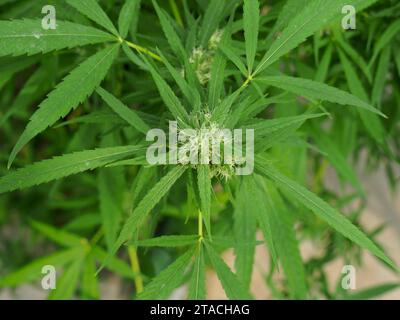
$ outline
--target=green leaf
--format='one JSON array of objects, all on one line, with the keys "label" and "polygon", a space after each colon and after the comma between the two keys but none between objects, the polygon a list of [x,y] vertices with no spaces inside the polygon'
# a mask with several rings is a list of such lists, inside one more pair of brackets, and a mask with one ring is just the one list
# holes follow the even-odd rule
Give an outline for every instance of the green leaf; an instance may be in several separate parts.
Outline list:
[{"label": "green leaf", "polygon": [[0,178],[0,194],[6,192],[29,187],[64,177],[81,172],[94,169],[105,165],[114,161],[119,160],[133,154],[142,148],[135,146],[127,146],[125,147],[116,147],[82,151],[69,154],[42,161],[14,171]]},{"label": "green leaf", "polygon": [[68,4],[75,8],[81,13],[86,16],[93,21],[102,26],[107,30],[114,34],[115,36],[119,37],[118,32],[113,24],[107,15],[101,7],[96,0],[87,0],[83,1],[79,0],[66,0]]},{"label": "green leaf", "polygon": [[[179,178],[186,170],[185,166],[175,166],[162,178],[158,182],[144,197],[139,203],[133,211],[125,223],[120,233],[116,243],[114,245],[111,254],[114,254],[122,244],[130,238],[137,228],[141,223],[145,217],[168,192],[169,190]],[[103,264],[106,265],[107,261]]]},{"label": "green leaf", "polygon": [[385,117],[381,112],[372,106],[353,95],[339,89],[329,86],[325,84],[306,79],[284,76],[269,76],[255,79],[263,83],[271,85],[307,98],[317,99],[334,103],[353,106],[365,109]]},{"label": "green leaf", "polygon": [[245,43],[247,62],[249,76],[252,72],[257,49],[259,25],[259,4],[258,0],[245,0],[243,8],[243,17],[244,29]]},{"label": "green leaf", "polygon": [[257,215],[256,210],[260,210],[260,207],[256,207],[258,203],[254,201],[254,193],[258,193],[256,189],[250,189],[248,184],[243,181],[240,185],[235,198],[235,206],[233,214],[234,223],[233,228],[233,232],[235,239],[235,244],[234,248],[236,257],[235,262],[235,268],[238,279],[242,282],[246,289],[249,289],[253,270],[255,250],[256,240],[256,219]]},{"label": "green leaf", "polygon": [[277,190],[270,184],[264,184],[266,195],[265,200],[267,210],[263,214],[270,215],[271,229],[274,245],[286,276],[290,294],[294,299],[305,299],[307,296],[307,288],[305,272],[299,249],[299,244],[294,229],[294,223],[292,215],[285,206]]},{"label": "green leaf", "polygon": [[[368,101],[368,95],[364,87],[355,70],[343,52],[340,50],[338,50],[341,63],[344,69],[347,82],[350,92],[364,101]],[[379,143],[384,143],[385,139],[385,132],[381,122],[378,116],[365,110],[357,108],[357,110],[366,129],[373,138]]]},{"label": "green leaf", "polygon": [[129,108],[118,99],[110,93],[101,87],[99,87],[96,91],[109,106],[112,110],[133,127],[139,131],[145,134],[151,129],[140,117],[134,110]]},{"label": "green leaf", "polygon": [[12,287],[32,281],[43,277],[42,270],[43,266],[47,265],[51,265],[55,267],[61,267],[68,263],[80,258],[84,256],[84,248],[81,246],[72,248],[52,254],[48,256],[40,258],[15,271],[0,278],[0,287]]},{"label": "green leaf", "polygon": [[381,108],[382,102],[382,97],[387,79],[387,77],[389,72],[391,51],[391,46],[389,45],[384,48],[380,57],[377,69],[374,77],[374,81],[371,98],[372,103]]},{"label": "green leaf", "polygon": [[132,244],[139,247],[177,247],[191,245],[196,243],[199,239],[199,235],[172,235],[170,236],[162,236],[149,239],[140,240],[136,240],[132,241]]},{"label": "green leaf", "polygon": [[397,36],[400,30],[400,20],[396,19],[389,27],[386,28],[385,32],[381,35],[380,35],[379,39],[376,43],[374,50],[373,56],[370,62],[370,66],[374,63],[377,58],[379,54],[392,40],[395,36]]},{"label": "green leaf", "polygon": [[170,73],[179,87],[185,97],[194,110],[200,110],[201,106],[201,98],[199,92],[188,84],[184,78],[178,70],[172,66],[165,56],[158,50],[159,55],[161,56],[164,63]]},{"label": "green leaf", "polygon": [[218,277],[221,283],[228,298],[233,300],[246,299],[250,299],[251,297],[250,295],[243,285],[236,276],[225,263],[219,255],[209,243],[205,242],[206,249],[211,262],[216,271]]},{"label": "green leaf", "polygon": [[388,284],[383,284],[375,286],[359,291],[358,292],[345,295],[344,298],[346,300],[364,300],[373,299],[378,297],[400,287],[400,283],[386,283]]},{"label": "green leaf", "polygon": [[178,258],[165,269],[158,274],[150,283],[146,285],[144,289],[137,297],[137,299],[144,300],[164,300],[168,299],[173,290],[180,285],[183,276],[187,270],[189,264],[193,256],[195,251],[195,246],[187,251],[182,255]]},{"label": "green leaf", "polygon": [[196,252],[196,257],[194,262],[192,274],[189,285],[188,294],[188,300],[205,300],[206,296],[206,284],[205,279],[206,275],[205,274],[206,268],[204,258],[204,248],[202,243],[199,243],[198,248]]},{"label": "green leaf", "polygon": [[75,108],[90,95],[103,80],[117,55],[119,49],[119,45],[114,45],[106,48],[92,56],[85,61],[75,69],[65,78],[63,82],[58,85],[39,106],[39,108],[32,116],[25,130],[14,147],[9,158],[8,167],[10,167],[16,155],[22,148],[26,144],[38,134],[44,130],[49,126],[53,125],[59,118],[65,116],[74,108]]},{"label": "green leaf", "polygon": [[282,32],[280,36],[274,41],[269,49],[264,56],[254,72],[253,76],[261,72],[279,59],[279,58],[295,48],[308,37],[328,23],[331,20],[335,17],[341,14],[341,9],[346,3],[346,1],[338,0],[310,0],[304,7],[299,14],[293,17],[288,25]]},{"label": "green leaf", "polygon": [[179,57],[184,60],[187,55],[183,45],[180,38],[176,32],[170,21],[167,16],[167,15],[158,5],[156,1],[152,0],[153,5],[159,18],[163,31],[173,52]]},{"label": "green leaf", "polygon": [[0,57],[8,55],[17,56],[26,54],[31,55],[39,53],[46,53],[51,51],[110,41],[115,41],[115,38],[109,34],[91,27],[81,25],[69,22],[57,21],[57,28],[46,30],[42,28],[40,19],[26,19],[22,20],[0,21]]},{"label": "green leaf", "polygon": [[[260,185],[259,179],[254,175],[242,177],[243,179],[241,187],[240,192],[245,192],[243,198],[246,198],[247,194],[247,204],[243,210],[248,214],[252,214],[257,221],[260,229],[264,236],[264,240],[267,245],[272,258],[272,261],[275,265],[277,262],[277,256],[272,236],[271,229],[271,220],[269,215],[265,214],[265,212],[261,209],[265,207],[265,193]],[[255,242],[254,239],[249,243],[253,249],[254,244],[251,242]]]},{"label": "green leaf", "polygon": [[244,76],[247,76],[248,74],[248,69],[246,69],[245,65],[242,60],[241,57],[236,54],[233,49],[229,44],[226,44],[220,43],[219,48],[224,54],[240,71]]},{"label": "green leaf", "polygon": [[122,168],[104,168],[99,171],[98,180],[98,190],[100,206],[100,212],[102,220],[102,226],[104,231],[107,247],[110,251],[118,236],[119,224],[123,215],[122,204],[122,200],[124,172],[120,170]]},{"label": "green leaf", "polygon": [[56,289],[51,291],[49,295],[49,300],[67,300],[71,299],[78,285],[79,278],[81,269],[83,264],[83,259],[78,259],[72,263],[64,272],[60,278],[58,279]]},{"label": "green leaf", "polygon": [[125,2],[120,12],[118,22],[119,32],[122,38],[126,38],[127,35],[131,25],[135,18],[139,16],[139,11],[140,1],[142,0],[125,0]]},{"label": "green leaf", "polygon": [[96,268],[95,261],[91,255],[86,258],[84,265],[82,284],[82,297],[89,300],[98,299],[100,298],[99,284],[95,275],[96,271]]},{"label": "green leaf", "polygon": [[313,114],[309,113],[309,114],[305,113],[305,114],[297,116],[290,117],[286,117],[271,119],[264,119],[255,123],[247,124],[241,127],[243,129],[254,129],[255,133],[255,138],[262,144],[266,143],[262,138],[270,136],[273,133],[282,133],[289,129],[290,127],[294,126],[297,128],[301,126],[306,120],[317,118],[326,115],[324,114]]},{"label": "green leaf", "polygon": [[210,169],[208,165],[199,165],[197,170],[198,172],[198,184],[200,200],[200,204],[201,210],[204,220],[205,225],[209,235],[211,234],[211,193],[212,189]]},{"label": "green leaf", "polygon": [[358,228],[354,225],[344,216],[338,212],[326,202],[296,182],[290,179],[273,168],[269,165],[265,164],[265,160],[258,156],[256,159],[256,170],[262,175],[272,180],[281,188],[285,191],[290,193],[291,197],[296,199],[305,206],[314,212],[317,216],[325,221],[338,232],[358,245],[368,250],[393,268],[397,270],[397,268],[393,261],[385,255],[381,249],[374,243]]},{"label": "green leaf", "polygon": [[339,148],[329,136],[321,129],[314,128],[312,132],[313,132],[313,137],[319,149],[326,154],[326,156],[331,164],[338,172],[342,178],[350,182],[353,187],[359,192],[359,194],[365,197],[365,193],[361,184],[355,172],[352,167],[344,156]]},{"label": "green leaf", "polygon": [[35,229],[42,234],[53,241],[63,246],[72,247],[81,246],[83,242],[82,243],[82,238],[76,235],[55,228],[49,225],[32,220],[30,224]]},{"label": "green leaf", "polygon": [[145,60],[155,82],[159,92],[164,102],[174,117],[180,122],[189,123],[189,116],[187,112],[180,101],[175,94],[171,88],[167,83],[160,75],[153,65],[146,59]]},{"label": "green leaf", "polygon": [[219,23],[223,17],[224,10],[225,6],[225,1],[217,0],[210,0],[208,5],[199,31],[200,41],[200,45],[205,48],[206,48],[209,40],[213,33],[218,27]]}]

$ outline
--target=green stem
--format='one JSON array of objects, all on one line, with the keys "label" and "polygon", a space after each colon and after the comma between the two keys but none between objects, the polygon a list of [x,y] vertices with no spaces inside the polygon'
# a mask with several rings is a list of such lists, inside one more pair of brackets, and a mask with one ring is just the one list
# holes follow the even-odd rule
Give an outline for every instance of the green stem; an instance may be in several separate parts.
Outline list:
[{"label": "green stem", "polygon": [[198,210],[198,229],[199,241],[201,242],[203,239],[203,225],[202,214],[200,210]]},{"label": "green stem", "polygon": [[120,42],[123,41],[130,47],[140,52],[144,53],[157,60],[162,62],[162,58],[158,55],[143,47],[139,45],[129,41],[120,39]]},{"label": "green stem", "polygon": [[143,291],[143,282],[142,278],[140,274],[140,268],[139,259],[138,259],[136,247],[132,245],[128,246],[128,252],[130,260],[131,266],[131,268],[134,274],[134,280],[135,284],[136,292],[139,293]]}]

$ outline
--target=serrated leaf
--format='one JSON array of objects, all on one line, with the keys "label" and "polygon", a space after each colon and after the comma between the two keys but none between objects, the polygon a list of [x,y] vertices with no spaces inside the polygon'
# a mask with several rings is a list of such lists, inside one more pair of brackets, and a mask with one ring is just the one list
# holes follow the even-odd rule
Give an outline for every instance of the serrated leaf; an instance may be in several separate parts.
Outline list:
[{"label": "serrated leaf", "polygon": [[119,37],[118,32],[113,24],[107,15],[101,7],[96,0],[87,0],[83,1],[79,0],[66,0],[68,4],[75,8],[81,13],[86,16],[93,21],[102,26],[107,30],[114,34],[115,36]]},{"label": "serrated leaf", "polygon": [[182,280],[182,277],[187,270],[189,264],[193,256],[195,251],[195,246],[187,251],[179,257],[165,269],[158,274],[150,283],[146,285],[144,289],[137,297],[137,299],[144,300],[163,300],[167,299],[175,288],[178,287]]},{"label": "serrated leaf", "polygon": [[226,264],[212,246],[212,245],[205,241],[205,246],[207,250],[208,256],[214,268],[228,298],[233,300],[250,299],[251,297],[247,290],[246,290],[244,286]]},{"label": "serrated leaf", "polygon": [[328,85],[310,80],[306,79],[284,76],[273,76],[269,77],[261,77],[256,79],[257,81],[277,87],[304,97],[326,101],[343,105],[348,105],[362,108],[385,117],[381,112],[366,102],[349,93]]},{"label": "serrated leaf", "polygon": [[[163,178],[161,178],[158,182],[144,197],[139,203],[130,215],[124,224],[122,229],[116,242],[114,245],[110,255],[115,253],[122,244],[130,238],[137,228],[142,222],[145,217],[156,205],[168,192],[169,190],[179,178],[187,169],[183,166],[174,166]],[[103,263],[106,265],[107,261]]]},{"label": "serrated leaf", "polygon": [[57,50],[111,41],[115,41],[115,38],[109,34],[94,28],[82,25],[64,21],[57,21],[57,28],[48,30],[42,29],[41,19],[26,19],[24,20],[0,21],[0,56],[4,56],[8,55],[17,56],[26,54],[31,55],[39,53],[45,53]]},{"label": "serrated leaf", "polygon": [[159,73],[153,65],[146,59],[146,62],[150,72],[151,73],[155,83],[162,98],[167,107],[175,118],[180,122],[189,123],[189,116],[182,104],[166,81],[161,77]]},{"label": "serrated leaf", "polygon": [[64,117],[73,109],[75,108],[93,92],[100,84],[106,75],[114,60],[118,53],[119,45],[114,45],[106,48],[92,56],[86,60],[69,74],[48,96],[39,106],[39,108],[32,116],[25,130],[14,147],[9,158],[8,167],[10,167],[17,154],[23,147],[26,144],[38,134],[44,130],[49,126],[53,125],[59,118]]},{"label": "serrated leaf", "polygon": [[287,27],[283,30],[281,35],[275,40],[258,65],[254,72],[253,76],[261,72],[276,61],[282,56],[295,48],[308,37],[309,37],[335,17],[341,14],[341,9],[346,3],[346,1],[338,0],[312,0],[307,2],[307,3],[300,13],[291,19]]},{"label": "serrated leaf", "polygon": [[358,228],[354,225],[344,216],[338,212],[326,202],[296,182],[290,179],[265,163],[264,159],[258,156],[256,159],[256,171],[262,175],[272,180],[281,188],[285,191],[290,193],[291,197],[295,198],[306,207],[310,209],[320,218],[326,221],[333,228],[344,236],[363,248],[368,250],[393,268],[397,270],[395,263],[383,253],[383,251],[374,243]]},{"label": "serrated leaf", "polygon": [[140,9],[139,11],[140,1],[142,0],[125,0],[125,2],[120,12],[118,22],[119,32],[122,38],[125,38],[128,34],[128,32],[132,23],[139,15]]},{"label": "serrated leaf", "polygon": [[257,49],[258,40],[259,18],[259,4],[258,0],[245,0],[243,7],[243,20],[244,28],[245,44],[248,72],[249,76],[252,72]]},{"label": "serrated leaf", "polygon": [[206,48],[209,40],[213,33],[218,27],[219,23],[223,17],[224,10],[225,6],[225,1],[215,0],[211,0],[208,5],[199,31],[200,43],[202,47]]},{"label": "serrated leaf", "polygon": [[256,189],[246,188],[249,186],[243,181],[240,185],[235,198],[235,206],[233,214],[233,218],[234,222],[233,227],[233,232],[235,239],[235,244],[234,248],[235,252],[235,268],[237,276],[246,288],[249,289],[253,270],[255,250],[256,240],[256,220],[257,214],[255,211],[261,209],[254,200],[254,193],[258,193]]},{"label": "serrated leaf", "polygon": [[206,284],[205,280],[206,276],[205,274],[206,268],[204,258],[204,247],[202,243],[200,243],[196,252],[196,255],[193,267],[192,275],[190,280],[188,292],[188,300],[204,300],[206,297]]},{"label": "serrated leaf", "polygon": [[271,231],[274,245],[286,276],[291,297],[297,299],[305,299],[307,295],[307,288],[305,272],[299,249],[299,244],[295,234],[293,218],[287,208],[285,208],[284,204],[277,190],[270,184],[265,184],[266,195],[265,200],[267,210],[262,214],[266,214],[270,216],[271,226]]},{"label": "serrated leaf", "polygon": [[117,147],[89,150],[67,154],[50,159],[41,161],[12,172],[0,178],[0,194],[6,192],[29,187],[54,180],[74,174],[104,166],[109,163],[129,156],[142,149],[142,147],[132,146]]},{"label": "serrated leaf", "polygon": [[177,247],[191,245],[196,243],[199,239],[199,235],[171,235],[169,236],[163,236],[147,239],[132,241],[132,244],[139,247]]},{"label": "serrated leaf", "polygon": [[178,35],[169,20],[166,13],[159,7],[156,1],[152,0],[153,5],[159,18],[163,31],[166,37],[171,48],[176,55],[182,59],[186,60],[185,59],[187,55],[184,47],[179,36]]},{"label": "serrated leaf", "polygon": [[101,87],[99,87],[96,91],[109,106],[112,110],[133,127],[139,131],[145,134],[151,129],[140,117],[134,110],[129,108],[118,99],[110,93]]}]

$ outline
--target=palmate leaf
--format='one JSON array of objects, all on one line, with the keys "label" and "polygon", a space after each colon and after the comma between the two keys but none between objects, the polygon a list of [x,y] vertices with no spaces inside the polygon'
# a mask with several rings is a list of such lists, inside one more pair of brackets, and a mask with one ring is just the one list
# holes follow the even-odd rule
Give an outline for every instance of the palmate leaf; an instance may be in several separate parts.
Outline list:
[{"label": "palmate leaf", "polygon": [[134,146],[126,146],[122,147],[116,147],[96,149],[77,152],[56,157],[52,159],[44,160],[12,172],[0,178],[0,194],[6,192],[29,187],[64,177],[81,172],[104,166],[109,163],[129,156],[142,149],[142,147]]},{"label": "palmate leaf", "polygon": [[249,76],[252,72],[257,49],[258,38],[259,20],[259,0],[244,0],[243,15],[244,31],[247,62]]},{"label": "palmate leaf", "polygon": [[90,27],[69,22],[57,21],[57,28],[46,30],[42,28],[41,20],[23,19],[25,20],[0,21],[0,57],[8,55],[17,56],[26,54],[31,55],[39,53],[46,53],[51,51],[80,46],[111,41],[115,41],[115,37],[100,30]]},{"label": "palmate leaf", "polygon": [[222,259],[212,246],[212,244],[206,241],[205,246],[207,250],[208,256],[214,268],[228,298],[233,300],[246,299],[250,299],[251,297],[250,295],[243,285]]},{"label": "palmate leaf", "polygon": [[204,257],[204,247],[203,243],[199,243],[196,253],[195,261],[194,262],[192,274],[189,285],[188,294],[188,300],[204,300],[206,297],[206,288],[205,277],[206,277],[205,273],[206,269]]},{"label": "palmate leaf", "polygon": [[119,36],[118,32],[113,24],[107,15],[104,11],[100,6],[96,0],[87,0],[83,1],[79,0],[66,0],[68,4],[73,7],[93,21],[102,26],[107,30],[113,34],[118,37]]},{"label": "palmate leaf", "polygon": [[175,288],[178,287],[182,280],[182,278],[188,267],[194,254],[196,247],[191,248],[178,258],[165,269],[158,274],[150,283],[146,285],[143,291],[137,297],[137,299],[145,300],[163,300],[167,299]]},{"label": "palmate leaf", "polygon": [[284,191],[290,193],[290,196],[296,199],[306,207],[313,211],[318,217],[325,221],[338,232],[358,245],[368,250],[386,263],[395,270],[398,270],[394,262],[384,254],[384,252],[374,243],[358,228],[354,225],[344,216],[338,212],[326,202],[296,182],[288,178],[266,163],[262,157],[258,156],[256,158],[256,171],[260,174],[272,180]]},{"label": "palmate leaf", "polygon": [[[281,35],[275,40],[258,65],[255,70],[253,76],[261,72],[279,59],[279,58],[295,48],[308,37],[325,25],[334,18],[341,15],[341,10],[343,6],[347,4],[347,0],[309,0],[306,4],[302,11],[293,18],[291,20],[287,27],[283,30]],[[358,0],[357,4],[364,2],[364,0]]]},{"label": "palmate leaf", "polygon": [[[137,228],[142,222],[145,217],[157,204],[168,192],[169,190],[174,184],[183,174],[186,170],[186,167],[180,165],[174,167],[162,178],[158,182],[144,197],[139,203],[130,215],[124,224],[122,229],[117,240],[112,249],[110,255],[115,254],[121,245],[130,238]],[[109,258],[102,264],[107,265]]]},{"label": "palmate leaf", "polygon": [[118,99],[110,93],[103,88],[99,87],[96,91],[109,106],[112,110],[133,127],[139,131],[145,134],[151,129],[140,117],[136,112],[128,107],[124,104]]},{"label": "palmate leaf", "polygon": [[306,79],[286,76],[270,76],[268,77],[262,77],[255,79],[257,81],[277,87],[304,97],[326,101],[343,105],[348,105],[362,108],[385,117],[387,117],[375,108],[357,97],[349,93],[328,85],[310,80]]},{"label": "palmate leaf", "polygon": [[9,158],[8,167],[10,167],[16,155],[22,148],[28,142],[38,134],[44,130],[49,126],[53,125],[58,119],[65,116],[74,108],[75,108],[92,93],[105,77],[114,60],[118,53],[119,45],[112,45],[100,51],[86,60],[69,74],[48,96],[39,106],[39,108],[32,116],[25,130],[14,147]]}]

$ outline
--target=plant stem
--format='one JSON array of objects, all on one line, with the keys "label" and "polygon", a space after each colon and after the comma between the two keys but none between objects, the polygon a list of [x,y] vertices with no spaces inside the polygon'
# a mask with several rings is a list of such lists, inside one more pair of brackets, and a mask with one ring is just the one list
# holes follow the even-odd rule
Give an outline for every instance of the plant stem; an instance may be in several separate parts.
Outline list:
[{"label": "plant stem", "polygon": [[203,227],[202,214],[200,210],[198,210],[198,229],[199,241],[202,241],[203,239]]},{"label": "plant stem", "polygon": [[128,252],[131,264],[131,267],[134,274],[134,280],[135,284],[136,292],[139,293],[143,291],[143,282],[142,278],[140,274],[140,266],[137,254],[136,246],[130,245],[128,247]]},{"label": "plant stem", "polygon": [[157,60],[162,62],[162,58],[158,55],[143,47],[132,42],[125,40],[123,40],[128,46],[140,52],[144,53]]}]

